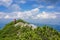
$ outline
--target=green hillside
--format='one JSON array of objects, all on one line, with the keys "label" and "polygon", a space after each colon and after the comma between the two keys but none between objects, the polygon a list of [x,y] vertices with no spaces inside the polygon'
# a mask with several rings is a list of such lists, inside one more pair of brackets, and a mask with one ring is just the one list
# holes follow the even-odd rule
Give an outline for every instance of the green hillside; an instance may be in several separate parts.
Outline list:
[{"label": "green hillside", "polygon": [[[58,32],[52,28],[48,26],[44,25],[46,26],[38,27],[34,28],[34,27],[29,24],[29,23],[23,20],[20,19],[16,21],[16,24],[14,24],[14,21],[11,22],[7,24],[6,25],[1,31],[0,29],[0,40],[60,40],[60,32]],[[16,25],[16,26],[15,27],[15,25]]]}]

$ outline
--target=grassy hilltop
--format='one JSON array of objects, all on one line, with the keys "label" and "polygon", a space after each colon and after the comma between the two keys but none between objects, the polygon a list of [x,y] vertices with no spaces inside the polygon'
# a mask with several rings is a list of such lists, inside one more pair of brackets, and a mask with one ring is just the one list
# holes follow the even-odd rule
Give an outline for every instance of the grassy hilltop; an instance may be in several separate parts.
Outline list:
[{"label": "grassy hilltop", "polygon": [[44,25],[46,26],[38,27],[36,27],[31,25],[27,22],[23,20],[19,19],[20,20],[16,20],[16,24],[14,24],[14,21],[11,22],[7,24],[6,25],[1,31],[0,29],[0,40],[60,40],[60,32],[58,32],[52,28],[48,26]]}]

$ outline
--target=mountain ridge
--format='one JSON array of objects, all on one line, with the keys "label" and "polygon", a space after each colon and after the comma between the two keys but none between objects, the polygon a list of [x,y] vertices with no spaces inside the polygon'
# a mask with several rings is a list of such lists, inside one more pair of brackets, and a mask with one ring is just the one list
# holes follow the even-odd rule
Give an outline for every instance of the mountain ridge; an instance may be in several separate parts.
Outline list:
[{"label": "mountain ridge", "polygon": [[[57,31],[56,30],[46,25],[45,25],[41,27],[40,26],[35,26],[35,25],[32,26],[32,25],[30,25],[31,24],[21,19],[18,20],[16,20],[16,24],[14,23],[14,21],[11,22],[5,25],[5,27],[2,30],[0,30],[0,40],[60,40],[60,32]],[[34,26],[35,26],[35,27]]]}]

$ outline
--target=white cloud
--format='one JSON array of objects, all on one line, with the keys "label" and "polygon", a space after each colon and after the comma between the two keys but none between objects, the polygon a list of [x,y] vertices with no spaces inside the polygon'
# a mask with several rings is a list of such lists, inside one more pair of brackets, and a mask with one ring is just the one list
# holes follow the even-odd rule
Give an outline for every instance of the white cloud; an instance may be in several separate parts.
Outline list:
[{"label": "white cloud", "polygon": [[31,6],[41,8],[46,8],[42,5],[34,4]]},{"label": "white cloud", "polygon": [[32,13],[38,13],[39,12],[39,8],[36,8],[29,11]]},{"label": "white cloud", "polygon": [[51,6],[46,6],[35,4],[31,6],[34,6],[32,7],[44,8],[51,9],[56,8],[54,6],[50,5]]},{"label": "white cloud", "polygon": [[0,12],[0,19],[4,17],[6,15],[2,12]]},{"label": "white cloud", "polygon": [[39,5],[38,8],[44,8],[44,6],[43,5]]},{"label": "white cloud", "polygon": [[37,14],[36,19],[55,19],[57,16],[54,14],[45,12],[41,12],[43,13]]},{"label": "white cloud", "polygon": [[35,4],[33,4],[32,7],[36,7],[41,8],[52,9],[56,7],[52,5],[47,6]]},{"label": "white cloud", "polygon": [[48,6],[45,8],[50,9],[56,8],[53,6]]},{"label": "white cloud", "polygon": [[53,5],[55,5],[59,3],[60,1],[60,0],[28,0],[30,1],[34,1],[39,4],[44,3],[48,5],[48,4]]},{"label": "white cloud", "polygon": [[28,1],[26,0],[15,0],[15,3],[20,4],[24,4]]},{"label": "white cloud", "polygon": [[6,19],[10,19],[19,18],[26,19],[33,16],[34,15],[39,12],[39,9],[37,8],[27,11],[21,12],[17,12],[7,13],[9,14],[6,13],[4,17]]},{"label": "white cloud", "polygon": [[28,18],[34,15],[39,12],[39,8],[36,8],[28,11],[20,12],[17,13],[18,17],[23,18]]},{"label": "white cloud", "polygon": [[[31,19],[29,18],[34,19],[56,19],[57,17],[56,12],[54,13],[48,12],[44,12],[40,13],[39,10],[39,8],[36,8],[34,9],[22,12],[21,11],[17,12],[19,11],[15,12],[7,13],[3,13],[4,17],[3,15],[3,18],[8,19],[20,18],[25,19]],[[0,16],[0,18],[1,18],[1,17]]]},{"label": "white cloud", "polygon": [[20,11],[21,10],[20,6],[16,4],[13,4],[9,7],[7,8],[11,11]]},{"label": "white cloud", "polygon": [[11,17],[8,15],[7,15],[3,18],[8,19]]},{"label": "white cloud", "polygon": [[6,6],[6,7],[10,6],[13,1],[11,0],[0,0],[0,5]]},{"label": "white cloud", "polygon": [[13,19],[18,18],[20,17],[16,16],[7,15],[3,17],[5,18],[3,19]]},{"label": "white cloud", "polygon": [[2,17],[0,13],[0,15],[0,20]]},{"label": "white cloud", "polygon": [[21,0],[20,3],[25,4],[26,2],[26,0]]},{"label": "white cloud", "polygon": [[8,7],[6,8],[10,11],[20,11],[21,7],[17,4],[12,4],[13,0],[0,0],[0,6],[3,6]]},{"label": "white cloud", "polygon": [[60,12],[53,12],[57,15],[57,14],[60,15]]}]

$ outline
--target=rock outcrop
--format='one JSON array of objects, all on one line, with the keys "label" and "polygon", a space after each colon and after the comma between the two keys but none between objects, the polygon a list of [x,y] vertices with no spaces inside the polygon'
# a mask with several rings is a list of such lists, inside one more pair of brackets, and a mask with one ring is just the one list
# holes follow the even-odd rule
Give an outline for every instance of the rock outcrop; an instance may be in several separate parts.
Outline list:
[{"label": "rock outcrop", "polygon": [[18,27],[16,26],[24,27],[29,26],[27,27],[32,27],[33,30],[34,28],[38,27],[32,24],[31,24],[20,22],[17,23],[13,26]]}]

